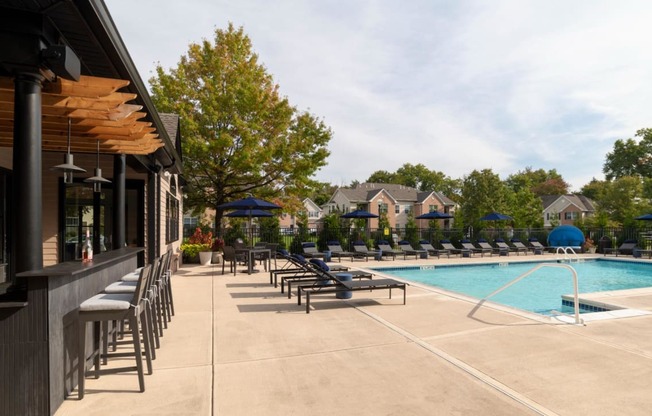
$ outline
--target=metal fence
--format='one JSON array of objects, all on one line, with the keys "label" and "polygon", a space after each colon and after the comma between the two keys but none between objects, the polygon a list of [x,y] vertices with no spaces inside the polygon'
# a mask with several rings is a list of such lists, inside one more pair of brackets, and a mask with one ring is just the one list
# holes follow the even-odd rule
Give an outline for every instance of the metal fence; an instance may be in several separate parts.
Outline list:
[{"label": "metal fence", "polygon": [[[240,239],[246,244],[252,245],[258,242],[278,243],[280,247],[287,249],[292,252],[301,252],[301,243],[307,241],[316,242],[320,250],[325,250],[328,241],[338,240],[344,249],[352,250],[352,243],[359,240],[363,241],[370,247],[375,247],[380,240],[388,241],[392,247],[400,240],[407,240],[416,248],[420,240],[426,240],[438,247],[439,242],[444,239],[450,240],[455,246],[463,239],[469,239],[474,242],[481,238],[491,242],[498,238],[508,241],[514,237],[524,241],[534,237],[545,245],[548,235],[555,227],[531,229],[493,229],[487,228],[477,231],[470,228],[462,229],[406,228],[365,229],[335,228],[323,228],[307,229],[303,228],[263,229],[255,227],[253,229],[242,227],[236,229],[228,228],[223,229],[221,233],[227,245],[232,245],[236,240]],[[598,253],[604,248],[618,246],[627,240],[636,240],[639,246],[648,249],[652,248],[652,227],[636,228],[631,227],[623,228],[614,227],[612,228],[583,228],[584,235],[591,238],[598,247]],[[184,228],[184,239],[193,233],[196,226]]]}]

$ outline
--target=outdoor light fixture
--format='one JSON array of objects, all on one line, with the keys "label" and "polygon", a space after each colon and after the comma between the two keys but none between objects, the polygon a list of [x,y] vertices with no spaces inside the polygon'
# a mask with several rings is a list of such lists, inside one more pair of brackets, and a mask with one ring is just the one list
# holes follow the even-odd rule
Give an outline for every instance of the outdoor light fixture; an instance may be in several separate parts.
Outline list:
[{"label": "outdoor light fixture", "polygon": [[110,183],[112,182],[102,177],[102,172],[99,163],[99,139],[97,142],[97,166],[94,171],[95,175],[84,180],[84,182],[93,183],[93,190],[97,193],[101,192],[101,183]]},{"label": "outdoor light fixture", "polygon": [[64,176],[64,184],[73,184],[73,175],[75,172],[80,173],[86,172],[86,170],[77,166],[73,162],[73,156],[71,153],[71,118],[68,118],[68,127],[67,148],[67,152],[64,157],[64,163],[53,167],[50,169],[53,170],[62,171]]}]

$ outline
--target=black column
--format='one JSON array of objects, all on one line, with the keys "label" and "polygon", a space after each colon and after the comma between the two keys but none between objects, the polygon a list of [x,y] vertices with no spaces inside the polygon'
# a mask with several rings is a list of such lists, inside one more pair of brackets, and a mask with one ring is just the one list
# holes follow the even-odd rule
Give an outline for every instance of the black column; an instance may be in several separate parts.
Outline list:
[{"label": "black column", "polygon": [[157,204],[156,202],[158,198],[157,189],[158,175],[151,171],[148,173],[147,192],[147,247],[148,263],[158,256],[157,246],[158,246],[157,236],[158,236],[156,219],[157,215]]},{"label": "black column", "polygon": [[114,155],[113,178],[113,228],[112,232],[113,238],[113,249],[117,249],[125,246],[126,242],[126,154]]},{"label": "black column", "polygon": [[14,110],[14,121],[13,178],[14,182],[12,202],[14,210],[14,229],[12,234],[15,242],[15,273],[42,269],[43,265],[42,198],[42,143],[41,112],[41,94],[43,78],[38,74],[20,74],[15,77]]}]

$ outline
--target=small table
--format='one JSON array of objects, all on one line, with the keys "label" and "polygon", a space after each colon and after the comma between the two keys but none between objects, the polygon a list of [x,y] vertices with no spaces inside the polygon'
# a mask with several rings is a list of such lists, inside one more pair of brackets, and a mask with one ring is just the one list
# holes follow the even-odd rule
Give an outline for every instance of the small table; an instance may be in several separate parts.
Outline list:
[{"label": "small table", "polygon": [[266,268],[271,268],[271,249],[265,248],[239,248],[241,249],[236,249],[236,253],[244,253],[248,255],[248,274],[252,274],[254,272],[258,272],[258,270],[253,269],[253,265],[255,260],[255,255],[259,253],[262,254],[267,254],[266,259],[267,263]]}]

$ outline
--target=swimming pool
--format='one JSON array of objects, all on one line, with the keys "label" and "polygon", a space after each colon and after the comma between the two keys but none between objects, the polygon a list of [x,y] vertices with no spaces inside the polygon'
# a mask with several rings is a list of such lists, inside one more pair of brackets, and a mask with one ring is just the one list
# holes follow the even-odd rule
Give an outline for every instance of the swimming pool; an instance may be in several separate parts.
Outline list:
[{"label": "swimming pool", "polygon": [[[431,269],[424,267],[402,268],[374,268],[379,272],[400,277],[407,280],[437,287],[481,299],[507,283],[541,263],[527,262],[525,263],[508,263],[477,265],[438,265]],[[491,298],[491,301],[545,315],[550,315],[554,311],[568,311],[562,304],[561,295],[573,294],[573,281],[571,272],[567,269],[544,267]],[[570,264],[578,273],[579,293],[585,293],[648,287],[652,287],[652,265],[633,262],[612,261],[599,259]]]}]

